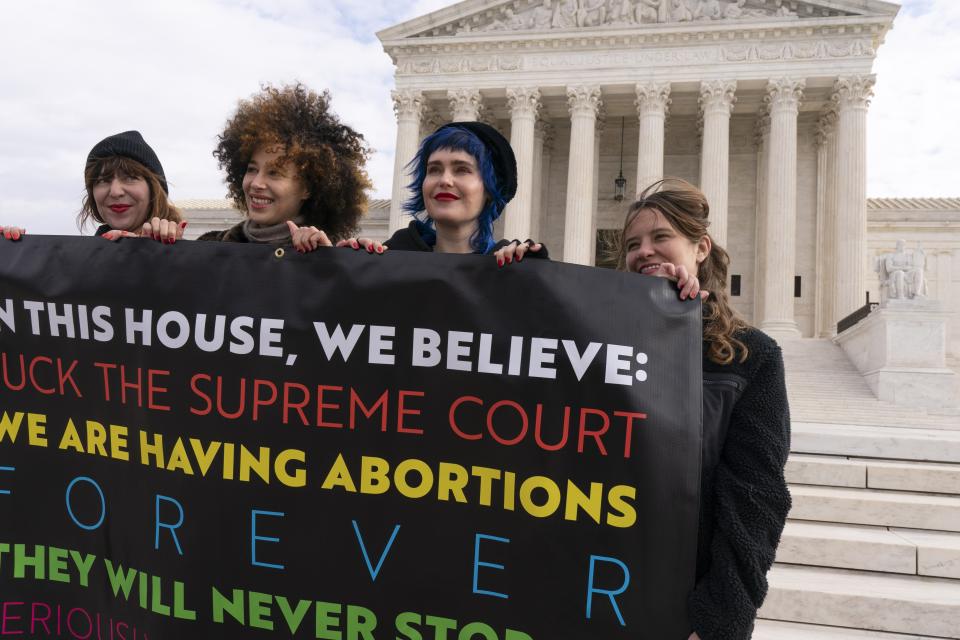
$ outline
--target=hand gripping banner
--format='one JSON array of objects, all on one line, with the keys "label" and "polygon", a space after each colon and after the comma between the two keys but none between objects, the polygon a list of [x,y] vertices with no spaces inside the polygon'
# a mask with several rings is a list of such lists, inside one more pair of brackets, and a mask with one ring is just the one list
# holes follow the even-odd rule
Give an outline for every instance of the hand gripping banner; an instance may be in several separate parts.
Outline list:
[{"label": "hand gripping banner", "polygon": [[672,284],[660,279],[532,260],[498,269],[493,258],[394,252],[376,256],[345,250],[321,250],[307,256],[260,246],[183,242],[171,247],[145,241],[29,237],[0,244],[0,619],[4,635],[108,640],[186,638],[312,638],[328,640],[547,640],[686,639],[686,602],[695,570],[701,427],[701,336],[699,303],[679,301]]}]

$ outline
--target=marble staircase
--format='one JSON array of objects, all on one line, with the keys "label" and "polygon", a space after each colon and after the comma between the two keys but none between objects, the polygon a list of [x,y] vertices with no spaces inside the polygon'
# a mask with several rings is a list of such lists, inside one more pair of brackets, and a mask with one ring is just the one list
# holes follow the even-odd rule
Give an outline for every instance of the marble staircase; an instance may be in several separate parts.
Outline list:
[{"label": "marble staircase", "polygon": [[782,341],[792,416],[792,446],[786,472],[794,503],[769,580],[771,588],[756,627],[753,640],[820,640],[960,638],[960,414],[955,411],[928,411],[898,407],[877,400],[841,349],[828,340],[799,339]]}]

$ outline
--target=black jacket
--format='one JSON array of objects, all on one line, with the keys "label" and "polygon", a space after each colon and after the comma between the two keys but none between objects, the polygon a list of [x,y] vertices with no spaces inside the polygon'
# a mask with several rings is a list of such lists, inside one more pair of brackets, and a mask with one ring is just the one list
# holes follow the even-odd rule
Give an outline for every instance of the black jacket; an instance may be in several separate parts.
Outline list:
[{"label": "black jacket", "polygon": [[750,640],[757,611],[768,593],[766,575],[772,564],[791,502],[783,471],[790,445],[790,421],[781,351],[775,341],[757,329],[749,328],[737,336],[748,346],[749,356],[745,362],[719,365],[707,359],[707,344],[703,348],[703,434],[700,519],[696,585],[687,602],[693,627],[702,640]]},{"label": "black jacket", "polygon": [[[415,221],[411,221],[407,227],[399,229],[383,244],[392,250],[433,252],[433,248],[422,237],[417,228]],[[525,258],[536,258],[549,259],[548,250],[544,244],[539,252],[526,252]],[[500,240],[486,253],[488,255],[513,242],[512,240]]]},{"label": "black jacket", "polygon": [[197,240],[204,241],[243,242],[250,242],[242,231],[243,223],[241,222],[226,230],[210,231],[203,234],[197,238]]}]

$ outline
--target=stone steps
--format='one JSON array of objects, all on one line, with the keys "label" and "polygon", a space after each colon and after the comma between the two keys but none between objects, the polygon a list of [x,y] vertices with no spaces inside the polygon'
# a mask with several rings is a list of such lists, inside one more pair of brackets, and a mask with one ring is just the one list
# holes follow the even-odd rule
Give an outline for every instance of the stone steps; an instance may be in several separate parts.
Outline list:
[{"label": "stone steps", "polygon": [[867,638],[894,640],[930,640],[934,638],[960,638],[960,412],[905,409],[878,401],[842,350],[829,340],[783,340],[792,419],[792,451],[785,471],[794,503],[778,549],[777,561],[769,575],[770,590],[753,635],[754,640],[861,640]]},{"label": "stone steps", "polygon": [[960,581],[950,579],[897,575],[884,573],[776,564],[768,575],[770,590],[759,617],[773,620],[945,638],[960,638]]},{"label": "stone steps", "polygon": [[867,458],[881,458],[893,461],[919,461],[960,463],[960,431],[863,425],[795,422],[791,426],[791,451],[796,453],[821,454]]},{"label": "stone steps", "polygon": [[781,341],[785,364],[788,395],[794,420],[806,422],[865,424],[911,427],[929,427],[960,430],[960,412],[915,410],[897,406],[878,400],[855,367],[840,347],[825,339],[794,339]]},{"label": "stone steps", "polygon": [[790,519],[851,524],[861,524],[960,532],[960,496],[923,493],[850,488],[826,487],[806,485],[792,485],[791,490],[793,505],[789,515]]},{"label": "stone steps", "polygon": [[960,465],[943,463],[909,462],[794,453],[789,456],[785,472],[788,483],[853,488],[864,488],[948,494],[960,494]]},{"label": "stone steps", "polygon": [[767,620],[758,620],[751,640],[864,640],[868,639],[881,640],[936,640],[930,636],[907,635],[863,630]]},{"label": "stone steps", "polygon": [[885,572],[909,575],[960,579],[960,533],[809,521],[789,520],[784,530],[776,558],[779,563]]},{"label": "stone steps", "polygon": [[751,640],[865,640],[869,639],[880,640],[935,640],[930,636],[907,635],[850,629],[767,620],[758,620]]}]

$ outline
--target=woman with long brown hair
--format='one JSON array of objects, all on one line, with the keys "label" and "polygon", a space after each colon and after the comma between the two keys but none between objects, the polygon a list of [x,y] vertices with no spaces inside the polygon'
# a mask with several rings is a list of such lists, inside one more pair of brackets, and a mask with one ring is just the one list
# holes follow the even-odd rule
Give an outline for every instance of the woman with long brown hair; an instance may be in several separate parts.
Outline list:
[{"label": "woman with long brown hair", "polygon": [[[84,166],[85,195],[76,221],[81,230],[91,220],[100,223],[94,234],[113,241],[123,237],[148,237],[170,244],[181,238],[186,225],[180,212],[169,200],[167,183],[163,168],[157,155],[138,131],[131,130],[109,136],[96,144],[89,153]],[[7,226],[0,229],[6,239],[18,240],[25,231],[21,228]]]},{"label": "woman with long brown hair", "polygon": [[766,574],[771,566],[791,502],[783,471],[789,449],[789,416],[781,352],[776,342],[740,318],[732,308],[726,291],[729,256],[709,235],[709,206],[703,192],[679,178],[656,182],[641,193],[627,213],[617,253],[618,269],[648,275],[663,275],[698,279],[701,287],[710,293],[703,302],[703,430],[700,517],[695,587],[688,600],[693,640],[750,640],[754,620],[767,592]]}]

